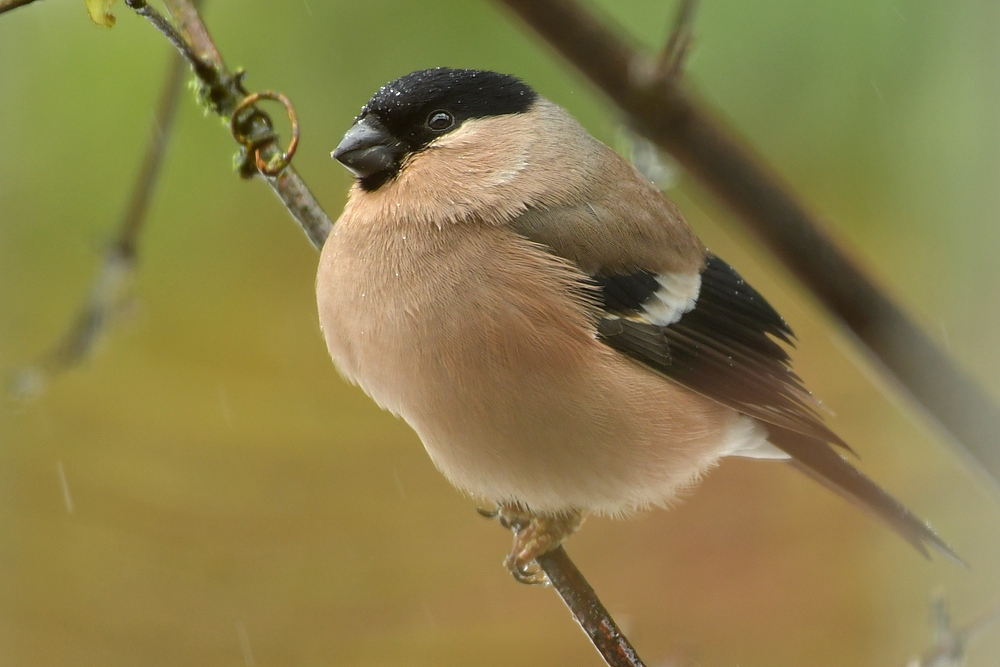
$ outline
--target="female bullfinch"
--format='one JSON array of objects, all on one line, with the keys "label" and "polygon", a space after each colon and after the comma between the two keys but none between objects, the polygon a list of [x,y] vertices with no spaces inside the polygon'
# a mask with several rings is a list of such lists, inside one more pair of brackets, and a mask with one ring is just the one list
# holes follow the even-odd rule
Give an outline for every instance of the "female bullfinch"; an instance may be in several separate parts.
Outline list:
[{"label": "female bullfinch", "polygon": [[787,461],[886,522],[925,555],[929,546],[955,557],[934,531],[836,452],[850,448],[820,420],[814,400],[790,368],[791,329],[765,299],[699,241],[676,207],[619,155],[589,135],[575,119],[515,77],[488,71],[439,68],[415,72],[383,86],[366,105],[332,155],[357,176],[345,209],[324,246],[317,279],[318,312],[330,354],[342,375],[416,430],[433,462],[454,485],[479,499],[496,502],[501,520],[518,528],[506,565],[519,581],[543,581],[532,561],[573,533],[586,513],[618,515],[669,502],[727,455]]}]

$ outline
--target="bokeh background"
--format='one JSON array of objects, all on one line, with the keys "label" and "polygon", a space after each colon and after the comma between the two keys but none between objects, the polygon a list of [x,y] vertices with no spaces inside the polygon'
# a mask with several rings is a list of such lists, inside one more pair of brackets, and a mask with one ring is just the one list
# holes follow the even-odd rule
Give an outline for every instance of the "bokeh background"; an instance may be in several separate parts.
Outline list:
[{"label": "bokeh background", "polygon": [[[231,171],[234,143],[217,118],[205,116],[186,92],[146,229],[132,304],[87,364],[53,381],[35,401],[0,404],[0,663],[12,665],[600,665],[599,659],[552,591],[516,585],[500,565],[510,538],[437,474],[412,431],[337,378],[316,326],[313,283],[318,255],[262,182],[241,182]],[[699,187],[681,174],[671,192],[709,247],[732,263],[776,305],[799,334],[798,371],[834,414],[831,425],[862,454],[861,467],[937,527],[972,567],[923,559],[895,535],[784,465],[727,461],[677,507],[618,522],[592,518],[568,548],[651,665],[900,665],[930,644],[929,601],[943,593],[959,625],[985,614],[1000,601],[1000,498],[881,376],[800,286]],[[697,18],[689,81],[783,174],[884,285],[972,376],[1000,399],[1000,5],[993,1],[853,0],[843,2],[704,0]],[[80,0],[47,0],[0,16],[0,371],[13,374],[57,340],[82,302],[129,193],[170,53],[163,38],[119,2],[114,30],[93,27]],[[620,137],[620,116],[593,88],[502,10],[487,2],[392,0],[210,0],[204,15],[229,65],[247,67],[249,88],[282,90],[294,101],[304,128],[296,165],[333,217],[344,203],[350,176],[328,157],[357,110],[380,84],[414,69],[445,64],[516,72],[610,143]],[[663,42],[674,6],[661,0],[604,0],[603,8],[651,49]],[[995,665],[1000,648],[1000,629],[971,645],[969,666]]]}]

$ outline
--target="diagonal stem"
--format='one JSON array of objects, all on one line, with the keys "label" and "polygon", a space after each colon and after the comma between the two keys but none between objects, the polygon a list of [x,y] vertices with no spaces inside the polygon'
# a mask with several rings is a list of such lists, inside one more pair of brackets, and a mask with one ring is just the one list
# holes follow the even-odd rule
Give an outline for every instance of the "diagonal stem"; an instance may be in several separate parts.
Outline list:
[{"label": "diagonal stem", "polygon": [[171,60],[155,116],[150,138],[134,188],[121,223],[119,235],[115,244],[117,249],[123,256],[134,259],[139,235],[146,220],[150,201],[157,182],[173,126],[184,78],[185,64],[183,58],[178,54],[173,54]]},{"label": "diagonal stem", "polygon": [[136,13],[148,20],[156,29],[160,31],[177,50],[184,60],[188,62],[199,79],[214,79],[215,75],[212,64],[203,58],[165,17],[143,0],[126,0],[126,5],[133,9]]},{"label": "diagonal stem", "polygon": [[643,663],[608,611],[603,605],[592,588],[570,558],[563,547],[558,548],[537,557],[536,562],[546,574],[550,583],[557,592],[609,667],[645,667]]},{"label": "diagonal stem", "polygon": [[207,28],[200,16],[197,6],[189,0],[163,0],[166,7],[177,23],[178,29],[187,44],[192,47],[203,61],[219,69],[224,69],[225,65],[221,54],[216,47],[208,32]]}]

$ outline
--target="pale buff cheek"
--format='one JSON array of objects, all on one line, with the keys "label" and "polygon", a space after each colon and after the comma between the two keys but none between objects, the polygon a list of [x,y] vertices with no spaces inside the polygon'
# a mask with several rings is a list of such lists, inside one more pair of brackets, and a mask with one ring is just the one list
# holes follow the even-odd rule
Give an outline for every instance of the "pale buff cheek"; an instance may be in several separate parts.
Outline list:
[{"label": "pale buff cheek", "polygon": [[[589,162],[598,160],[597,144],[562,110],[549,104],[528,113],[468,120],[461,127],[437,140],[425,149],[408,157],[397,177],[373,192],[365,193],[355,187],[349,207],[353,214],[366,219],[393,220],[400,224],[420,223],[437,226],[465,221],[473,217],[487,224],[504,224],[532,207],[553,207],[583,196],[592,170]],[[593,151],[580,151],[580,145],[594,147]]]}]

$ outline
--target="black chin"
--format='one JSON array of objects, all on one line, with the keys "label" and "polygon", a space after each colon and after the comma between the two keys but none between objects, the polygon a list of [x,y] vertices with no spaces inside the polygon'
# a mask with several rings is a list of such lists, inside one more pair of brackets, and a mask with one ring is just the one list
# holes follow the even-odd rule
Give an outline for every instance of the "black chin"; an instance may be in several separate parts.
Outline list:
[{"label": "black chin", "polygon": [[371,174],[371,175],[358,178],[358,183],[362,190],[369,192],[375,191],[398,174],[399,168],[399,164],[393,169]]}]

